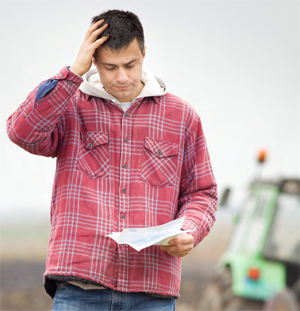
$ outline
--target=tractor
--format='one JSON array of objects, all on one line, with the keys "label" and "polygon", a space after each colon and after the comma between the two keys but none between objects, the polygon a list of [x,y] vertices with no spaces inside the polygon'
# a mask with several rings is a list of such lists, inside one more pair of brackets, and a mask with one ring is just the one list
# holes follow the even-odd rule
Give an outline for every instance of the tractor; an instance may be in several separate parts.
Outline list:
[{"label": "tractor", "polygon": [[[216,268],[216,274],[209,284],[200,302],[198,310],[209,311],[235,311],[260,310],[271,311],[300,310],[299,305],[300,284],[299,278],[300,270],[300,178],[283,178],[269,181],[259,178],[250,183],[247,197],[236,216],[233,233],[226,250],[219,261]],[[228,190],[224,194],[228,198]]]}]

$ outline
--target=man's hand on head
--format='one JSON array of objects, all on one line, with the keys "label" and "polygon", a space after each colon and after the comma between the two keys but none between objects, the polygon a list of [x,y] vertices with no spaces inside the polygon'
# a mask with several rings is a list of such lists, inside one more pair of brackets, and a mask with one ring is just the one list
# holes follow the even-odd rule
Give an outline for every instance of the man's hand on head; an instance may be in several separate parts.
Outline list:
[{"label": "man's hand on head", "polygon": [[190,252],[193,248],[194,239],[193,236],[187,233],[183,233],[183,234],[169,242],[169,246],[160,246],[160,249],[165,251],[169,253],[171,255],[177,257],[183,257],[190,253]]},{"label": "man's hand on head", "polygon": [[80,48],[78,55],[74,64],[70,68],[71,71],[81,76],[88,72],[91,67],[92,63],[93,56],[97,48],[103,44],[108,38],[108,36],[104,36],[100,39],[96,40],[99,35],[108,27],[108,24],[105,24],[99,28],[98,27],[103,24],[104,20],[100,20],[97,22],[92,24],[89,29],[86,33],[84,40]]}]

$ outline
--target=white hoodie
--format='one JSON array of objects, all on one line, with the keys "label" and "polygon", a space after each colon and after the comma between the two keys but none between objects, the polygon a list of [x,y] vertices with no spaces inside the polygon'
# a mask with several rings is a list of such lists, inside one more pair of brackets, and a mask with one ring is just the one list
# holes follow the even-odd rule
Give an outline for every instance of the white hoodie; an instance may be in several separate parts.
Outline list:
[{"label": "white hoodie", "polygon": [[[101,82],[98,72],[96,68],[92,68],[89,72],[87,72],[83,78],[84,80],[81,85],[80,88],[81,91],[86,94],[110,100],[115,103],[121,106],[118,100],[112,95],[106,92]],[[167,93],[166,85],[164,81],[160,78],[147,71],[143,70],[142,73],[142,77],[141,81],[144,83],[144,87],[141,92],[132,102],[139,98],[157,96],[161,96]]]}]

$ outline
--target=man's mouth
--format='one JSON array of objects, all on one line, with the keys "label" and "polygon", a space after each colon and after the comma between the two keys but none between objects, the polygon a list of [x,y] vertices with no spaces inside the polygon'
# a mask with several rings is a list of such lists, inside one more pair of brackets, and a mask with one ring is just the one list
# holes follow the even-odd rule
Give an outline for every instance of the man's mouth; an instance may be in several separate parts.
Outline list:
[{"label": "man's mouth", "polygon": [[114,87],[121,91],[123,90],[127,90],[129,87],[129,85],[125,86],[116,86]]}]

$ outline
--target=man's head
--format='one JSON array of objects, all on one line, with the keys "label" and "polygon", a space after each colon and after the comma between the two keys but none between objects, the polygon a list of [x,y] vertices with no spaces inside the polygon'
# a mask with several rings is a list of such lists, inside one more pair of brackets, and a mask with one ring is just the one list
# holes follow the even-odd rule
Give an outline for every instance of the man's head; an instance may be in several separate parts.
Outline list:
[{"label": "man's head", "polygon": [[108,24],[108,28],[102,33],[100,37],[109,35],[108,40],[103,43],[95,52],[93,61],[99,73],[101,81],[106,91],[115,97],[121,102],[130,102],[139,94],[143,87],[141,81],[143,60],[145,56],[144,35],[142,26],[137,16],[133,13],[116,10],[111,10],[94,17],[91,22],[94,23],[102,19]]},{"label": "man's head", "polygon": [[142,25],[138,17],[134,13],[127,11],[128,12],[117,10],[109,10],[98,15],[92,18],[92,23],[96,22],[103,19],[109,26],[97,39],[101,38],[103,36],[109,35],[109,39],[101,45],[102,47],[114,51],[119,51],[123,48],[126,48],[136,39],[142,54],[144,50],[144,33]]}]

